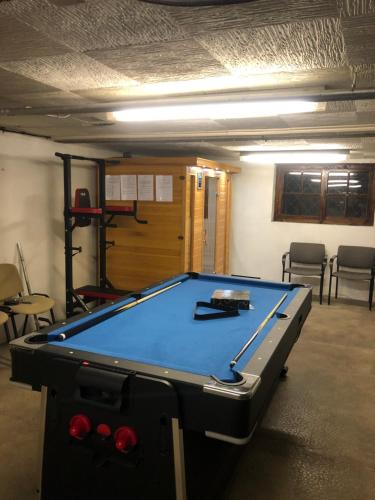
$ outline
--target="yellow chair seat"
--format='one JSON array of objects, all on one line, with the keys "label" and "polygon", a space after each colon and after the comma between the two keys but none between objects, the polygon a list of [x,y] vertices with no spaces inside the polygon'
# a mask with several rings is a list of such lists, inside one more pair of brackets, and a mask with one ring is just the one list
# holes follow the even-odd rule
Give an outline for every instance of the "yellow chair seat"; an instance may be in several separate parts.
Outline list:
[{"label": "yellow chair seat", "polygon": [[30,296],[26,296],[22,297],[22,303],[15,305],[11,307],[12,311],[17,314],[31,315],[35,315],[50,311],[54,307],[55,301],[48,297],[41,296],[35,295]]},{"label": "yellow chair seat", "polygon": [[6,323],[8,319],[8,315],[5,312],[1,311],[0,312],[0,325],[2,325]]}]

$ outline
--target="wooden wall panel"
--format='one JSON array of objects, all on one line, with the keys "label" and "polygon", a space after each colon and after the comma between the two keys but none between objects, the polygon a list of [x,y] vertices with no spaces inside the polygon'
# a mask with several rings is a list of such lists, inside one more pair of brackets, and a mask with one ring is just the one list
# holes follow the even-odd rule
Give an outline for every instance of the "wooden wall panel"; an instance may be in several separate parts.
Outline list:
[{"label": "wooden wall panel", "polygon": [[[148,225],[139,225],[132,217],[118,216],[114,218],[117,228],[107,228],[107,240],[114,240],[116,244],[107,250],[107,275],[115,287],[127,290],[136,290],[152,283],[189,270],[199,272],[203,271],[204,229],[204,196],[205,180],[204,176],[202,189],[197,190],[195,170],[186,167],[193,167],[201,172],[203,167],[222,171],[218,184],[215,267],[217,273],[228,273],[229,252],[230,198],[231,174],[240,172],[240,168],[195,157],[179,158],[140,158],[130,159],[114,158],[107,161],[106,173],[110,175],[137,174],[162,175],[173,175],[173,203],[138,202],[138,218],[148,220]],[[108,205],[130,205],[131,201],[107,201]]]},{"label": "wooden wall panel", "polygon": [[227,175],[227,182],[226,205],[226,223],[225,246],[225,253],[224,270],[224,274],[229,274],[230,272],[229,264],[230,260],[230,243],[231,223],[232,213],[231,209],[232,205],[232,175]]},{"label": "wooden wall panel", "polygon": [[224,274],[225,270],[226,246],[227,218],[226,216],[227,212],[227,181],[228,175],[223,171],[217,181],[217,194],[216,217],[216,233],[215,256],[215,272],[219,274]]},{"label": "wooden wall panel", "polygon": [[[184,239],[185,231],[184,213],[186,180],[184,167],[153,165],[132,165],[128,163],[124,165],[118,165],[107,167],[106,173],[110,175],[135,174],[173,175],[173,202],[138,202],[138,218],[147,220],[148,224],[138,224],[132,217],[116,216],[113,222],[117,224],[116,228],[107,228],[107,241],[115,240],[115,246],[107,250],[107,273],[108,277],[115,287],[127,290],[133,290],[144,287],[152,283],[182,272],[182,263],[185,257],[185,243]],[[107,201],[108,205],[130,205],[132,201]]]},{"label": "wooden wall panel", "polygon": [[203,268],[204,232],[204,213],[205,191],[205,179],[203,176],[202,189],[197,190],[197,180],[195,175],[191,177],[191,197],[190,195],[191,203],[191,247],[191,258],[190,262],[191,266],[191,271],[198,272],[202,272]]}]

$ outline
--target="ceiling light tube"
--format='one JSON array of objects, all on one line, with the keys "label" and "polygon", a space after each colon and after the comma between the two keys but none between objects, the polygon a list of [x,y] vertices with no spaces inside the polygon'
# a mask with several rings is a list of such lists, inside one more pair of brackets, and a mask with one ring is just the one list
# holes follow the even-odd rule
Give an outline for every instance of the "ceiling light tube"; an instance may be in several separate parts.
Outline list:
[{"label": "ceiling light tube", "polygon": [[225,102],[193,104],[154,106],[135,108],[130,108],[118,111],[114,111],[112,114],[117,121],[128,122],[138,122],[161,121],[177,120],[210,119],[214,120],[221,119],[228,119],[251,118],[273,116],[289,114],[313,112],[317,110],[318,104],[310,101],[296,100],[282,100],[280,101],[255,101]]},{"label": "ceiling light tube", "polygon": [[347,158],[347,154],[339,153],[335,153],[324,151],[316,151],[292,152],[279,151],[279,152],[253,153],[241,155],[240,160],[245,162],[266,164],[279,163],[295,164],[296,163],[339,163],[345,161]]}]

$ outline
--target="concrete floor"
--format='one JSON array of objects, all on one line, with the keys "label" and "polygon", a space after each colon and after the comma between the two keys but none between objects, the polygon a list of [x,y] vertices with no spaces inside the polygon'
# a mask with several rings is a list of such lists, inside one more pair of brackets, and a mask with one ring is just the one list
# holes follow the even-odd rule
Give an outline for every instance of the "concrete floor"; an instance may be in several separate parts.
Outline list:
[{"label": "concrete floor", "polygon": [[[305,325],[302,336],[294,349],[288,362],[289,374],[286,380],[281,382],[261,426],[245,450],[225,496],[225,500],[375,500],[375,310],[371,313],[363,306],[336,303],[328,307],[315,304]],[[0,346],[0,500],[33,500],[33,474],[36,458],[39,394],[15,388],[8,382],[9,368],[7,346]]]}]

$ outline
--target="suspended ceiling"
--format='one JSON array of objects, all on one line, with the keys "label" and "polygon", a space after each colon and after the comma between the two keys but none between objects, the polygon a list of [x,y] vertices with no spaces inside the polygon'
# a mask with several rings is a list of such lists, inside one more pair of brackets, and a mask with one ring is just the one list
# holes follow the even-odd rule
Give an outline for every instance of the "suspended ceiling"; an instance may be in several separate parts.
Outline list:
[{"label": "suspended ceiling", "polygon": [[105,111],[118,107],[171,98],[182,102],[187,96],[197,102],[217,94],[221,101],[237,95],[241,98],[266,91],[273,97],[282,93],[368,89],[375,88],[375,0],[260,0],[236,5],[188,8],[153,5],[136,0],[11,0],[0,2],[0,127],[50,137],[54,140],[68,142],[104,142],[118,149],[138,154],[196,153],[237,158],[239,146],[299,144],[309,147],[324,142],[354,149],[373,149],[375,129],[375,100],[328,102],[318,112],[274,117],[228,120],[205,120],[141,123],[114,123]]}]

